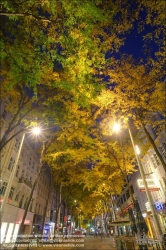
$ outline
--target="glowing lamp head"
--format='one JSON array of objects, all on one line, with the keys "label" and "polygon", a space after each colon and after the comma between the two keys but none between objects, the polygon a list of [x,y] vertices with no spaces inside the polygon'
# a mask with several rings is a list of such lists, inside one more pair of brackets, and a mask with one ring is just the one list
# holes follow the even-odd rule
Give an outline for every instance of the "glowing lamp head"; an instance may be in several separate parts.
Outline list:
[{"label": "glowing lamp head", "polygon": [[119,132],[121,128],[120,124],[119,123],[115,123],[113,126],[113,131],[115,132]]},{"label": "glowing lamp head", "polygon": [[135,149],[138,156],[140,153],[141,153],[139,148],[136,144]]},{"label": "glowing lamp head", "polygon": [[41,128],[39,127],[35,127],[32,129],[32,133],[36,135],[39,135],[41,132]]}]

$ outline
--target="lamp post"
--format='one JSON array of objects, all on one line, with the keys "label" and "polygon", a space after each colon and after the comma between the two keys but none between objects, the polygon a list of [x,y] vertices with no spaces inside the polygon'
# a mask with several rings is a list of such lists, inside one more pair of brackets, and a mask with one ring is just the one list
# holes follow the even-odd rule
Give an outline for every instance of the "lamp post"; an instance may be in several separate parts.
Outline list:
[{"label": "lamp post", "polygon": [[61,202],[62,190],[62,183],[60,183],[60,187],[59,200],[58,214],[57,217],[57,226],[58,232],[59,234],[59,230],[60,218],[61,206]]},{"label": "lamp post", "polygon": [[[23,145],[26,132],[24,132],[22,136],[22,137],[19,149],[16,160],[11,173],[7,186],[3,199],[2,205],[1,208],[1,223],[2,221],[2,220],[4,213],[6,205],[7,200],[10,193],[11,187],[16,173],[17,167],[19,160],[22,148]],[[40,132],[40,128],[36,127],[32,129],[33,134],[34,134],[38,135]]]},{"label": "lamp post", "polygon": [[[160,235],[161,237],[162,233],[162,232],[160,224],[158,220],[157,214],[154,208],[153,203],[152,197],[149,191],[145,176],[142,164],[139,158],[138,153],[139,155],[138,148],[135,146],[133,137],[129,126],[128,125],[128,129],[130,137],[134,151],[137,162],[144,187],[145,187],[145,192],[147,196],[148,201],[149,203],[153,218],[155,225],[156,230],[157,232],[157,236]],[[114,124],[114,131],[118,132],[120,129],[120,124]]]}]

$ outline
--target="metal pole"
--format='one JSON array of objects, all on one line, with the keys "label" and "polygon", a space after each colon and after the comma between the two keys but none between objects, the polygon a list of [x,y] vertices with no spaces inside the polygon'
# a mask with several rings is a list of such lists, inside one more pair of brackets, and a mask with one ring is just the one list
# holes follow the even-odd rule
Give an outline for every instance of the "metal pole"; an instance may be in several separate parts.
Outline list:
[{"label": "metal pole", "polygon": [[17,156],[16,160],[11,173],[7,186],[4,196],[3,201],[1,208],[1,221],[2,223],[2,218],[4,214],[4,209],[5,211],[6,204],[11,188],[16,172],[18,163],[20,156],[20,155],[22,148],[25,136],[25,132],[22,137],[22,138],[19,150]]},{"label": "metal pole", "polygon": [[[116,219],[116,214],[114,210],[114,207],[112,199],[112,195],[110,193],[111,199],[112,211],[114,222]],[[116,227],[115,225],[115,235],[118,235],[117,225]]]},{"label": "metal pole", "polygon": [[141,161],[140,160],[136,151],[136,148],[135,147],[133,137],[130,129],[128,126],[128,130],[130,135],[131,140],[134,150],[138,165],[141,177],[143,181],[144,187],[145,185],[145,190],[147,197],[149,203],[153,218],[155,225],[156,230],[157,232],[157,236],[161,236],[162,234],[162,232],[159,221],[158,222],[158,217],[153,205],[153,200],[149,191],[148,186],[146,181],[144,172]]},{"label": "metal pole", "polygon": [[58,234],[59,232],[60,217],[61,205],[61,197],[62,187],[62,183],[60,183],[60,190],[59,203],[58,215],[57,220],[58,224],[57,222],[58,226]]}]

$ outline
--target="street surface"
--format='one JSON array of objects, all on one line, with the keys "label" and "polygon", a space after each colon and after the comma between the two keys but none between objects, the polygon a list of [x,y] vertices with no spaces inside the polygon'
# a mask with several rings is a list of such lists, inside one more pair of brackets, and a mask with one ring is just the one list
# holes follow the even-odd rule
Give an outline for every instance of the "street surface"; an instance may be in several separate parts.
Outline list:
[{"label": "street surface", "polygon": [[[41,246],[40,245],[37,247],[33,245],[26,247],[17,246],[17,250],[38,250],[38,249],[42,250],[46,249],[51,250],[56,250],[54,249],[61,250],[103,250],[114,250],[116,249],[113,237],[106,238],[102,238],[99,236],[96,238],[95,239],[93,235],[88,235],[88,236],[81,238],[71,238],[64,240],[60,244],[56,244]],[[3,248],[2,246],[1,250],[9,249],[13,249],[8,246]]]},{"label": "street surface", "polygon": [[78,248],[76,249],[89,250],[114,250],[116,249],[113,237],[105,238],[101,239],[101,237],[99,236],[96,238],[94,238],[94,236],[89,235],[83,239],[85,240],[84,243],[84,247],[82,248]]}]

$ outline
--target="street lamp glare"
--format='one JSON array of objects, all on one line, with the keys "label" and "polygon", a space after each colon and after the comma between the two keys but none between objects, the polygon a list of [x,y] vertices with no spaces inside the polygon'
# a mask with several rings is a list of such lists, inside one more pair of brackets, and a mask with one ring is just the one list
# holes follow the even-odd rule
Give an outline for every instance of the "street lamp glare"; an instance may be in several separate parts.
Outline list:
[{"label": "street lamp glare", "polygon": [[113,131],[118,132],[120,131],[121,127],[122,126],[118,123],[115,123],[113,126]]},{"label": "street lamp glare", "polygon": [[36,135],[39,135],[41,132],[41,128],[39,127],[35,127],[32,129],[32,133]]},{"label": "street lamp glare", "polygon": [[139,148],[136,144],[135,147],[137,155],[139,155],[141,153]]}]

